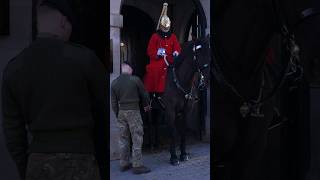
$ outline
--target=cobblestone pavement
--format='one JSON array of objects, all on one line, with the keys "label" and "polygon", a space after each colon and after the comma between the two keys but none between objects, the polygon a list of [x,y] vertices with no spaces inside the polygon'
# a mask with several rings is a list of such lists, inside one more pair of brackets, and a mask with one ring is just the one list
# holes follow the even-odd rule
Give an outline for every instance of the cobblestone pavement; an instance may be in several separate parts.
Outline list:
[{"label": "cobblestone pavement", "polygon": [[191,159],[186,162],[181,162],[179,166],[173,166],[169,164],[169,152],[164,150],[158,153],[145,153],[143,157],[144,162],[145,166],[151,168],[152,172],[147,174],[137,175],[132,174],[132,171],[122,172],[119,171],[119,160],[110,161],[110,179],[113,180],[210,180],[210,144],[202,143],[198,144],[187,146],[188,152],[190,153]]}]

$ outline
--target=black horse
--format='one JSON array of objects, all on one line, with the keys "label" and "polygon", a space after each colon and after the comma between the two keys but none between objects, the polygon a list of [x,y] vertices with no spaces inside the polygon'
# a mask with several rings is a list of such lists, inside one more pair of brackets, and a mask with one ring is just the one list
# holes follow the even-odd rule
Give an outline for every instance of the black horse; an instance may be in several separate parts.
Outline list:
[{"label": "black horse", "polygon": [[[276,89],[282,89],[287,86],[280,87],[281,83],[286,85],[282,79],[287,79],[291,77],[282,78],[287,74],[286,67],[292,70],[296,67],[302,66],[304,71],[302,81],[295,86],[299,87],[285,96],[290,99],[290,104],[286,104],[290,109],[295,108],[295,114],[282,111],[282,116],[287,116],[295,128],[296,140],[295,149],[300,149],[292,159],[301,158],[295,162],[298,167],[290,172],[293,179],[305,177],[309,167],[309,160],[308,149],[309,145],[308,128],[309,124],[308,111],[308,96],[305,90],[311,84],[319,84],[319,48],[320,28],[319,3],[309,0],[214,0],[212,10],[214,23],[212,29],[214,57],[213,63],[215,80],[213,80],[213,120],[214,178],[218,180],[258,180],[258,169],[265,151],[268,140],[268,129],[277,113],[275,109],[277,97],[281,93]],[[264,73],[266,69],[265,54],[267,46],[272,38],[281,33],[284,46],[289,48],[287,52],[287,63],[290,57],[296,60],[290,66],[284,65],[280,77],[275,81],[268,81],[268,76]],[[302,73],[302,68],[297,68],[295,76]],[[290,54],[299,52],[300,59]],[[304,96],[302,103],[297,101],[300,96]],[[287,153],[294,151],[289,148]],[[294,45],[296,42],[300,50]]]},{"label": "black horse", "polygon": [[[186,132],[187,128],[186,115],[188,113],[187,102],[194,100],[194,96],[195,88],[202,89],[207,88],[208,79],[210,72],[209,68],[210,64],[210,45],[209,37],[208,37],[188,42],[183,45],[181,54],[175,59],[175,64],[168,66],[168,71],[165,90],[160,99],[156,98],[164,109],[165,120],[168,128],[170,143],[170,151],[171,157],[169,162],[173,165],[179,165],[179,160],[176,151],[176,144],[179,136],[180,138],[180,160],[185,161],[189,159],[189,157],[186,151]],[[198,74],[198,78],[193,78],[195,74]],[[194,82],[193,79],[197,79],[197,82]]]}]

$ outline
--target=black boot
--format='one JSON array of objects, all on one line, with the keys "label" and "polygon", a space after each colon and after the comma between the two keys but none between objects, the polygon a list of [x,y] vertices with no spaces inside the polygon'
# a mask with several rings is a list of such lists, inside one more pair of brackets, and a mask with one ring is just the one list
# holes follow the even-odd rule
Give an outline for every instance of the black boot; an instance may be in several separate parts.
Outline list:
[{"label": "black boot", "polygon": [[122,166],[120,167],[120,171],[123,172],[129,170],[132,166],[132,164],[127,164],[129,165]]},{"label": "black boot", "polygon": [[180,157],[180,161],[188,161],[190,159],[190,155],[187,153],[183,154],[181,154]]},{"label": "black boot", "polygon": [[180,164],[180,163],[177,157],[171,157],[170,160],[170,164],[174,166],[176,166]]},{"label": "black boot", "polygon": [[132,170],[134,174],[142,174],[151,172],[152,171],[148,168],[144,166],[139,166],[141,167],[133,167]]}]

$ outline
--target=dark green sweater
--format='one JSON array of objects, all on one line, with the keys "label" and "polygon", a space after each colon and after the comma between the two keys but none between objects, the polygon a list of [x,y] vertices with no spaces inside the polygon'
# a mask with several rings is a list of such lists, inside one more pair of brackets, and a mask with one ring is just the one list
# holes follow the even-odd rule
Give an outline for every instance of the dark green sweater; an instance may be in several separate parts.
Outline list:
[{"label": "dark green sweater", "polygon": [[[19,169],[22,177],[25,170],[27,161],[27,151],[31,152],[48,153],[93,153],[97,150],[103,149],[105,155],[108,147],[100,146],[96,149],[94,145],[103,144],[109,144],[103,140],[97,141],[95,134],[100,137],[95,130],[104,127],[106,128],[98,132],[108,132],[107,126],[108,112],[107,114],[108,84],[106,78],[108,74],[101,61],[97,58],[93,52],[84,47],[59,40],[52,36],[48,35],[43,35],[34,42],[14,59],[8,63],[3,73],[2,90],[2,101],[3,125],[6,142],[9,150]],[[28,143],[26,125],[33,138],[31,144]]]},{"label": "dark green sweater", "polygon": [[149,101],[149,97],[147,92],[145,90],[143,84],[139,78],[135,76],[127,74],[121,74],[118,78],[113,81],[111,85],[111,95],[112,107],[115,114],[117,115],[119,110],[139,110],[139,105],[140,101],[142,102],[144,107],[148,105]]}]

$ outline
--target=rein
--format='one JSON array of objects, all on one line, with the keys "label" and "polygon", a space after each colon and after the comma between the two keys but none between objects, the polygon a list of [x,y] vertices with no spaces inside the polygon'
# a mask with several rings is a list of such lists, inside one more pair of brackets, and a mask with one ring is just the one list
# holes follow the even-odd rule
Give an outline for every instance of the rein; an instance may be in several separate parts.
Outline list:
[{"label": "rein", "polygon": [[[203,90],[205,87],[205,78],[203,74],[202,70],[210,66],[207,65],[209,64],[206,64],[201,67],[199,66],[199,62],[197,56],[197,50],[201,49],[202,47],[201,45],[197,45],[193,44],[193,62],[195,62],[197,67],[197,71],[199,72],[200,77],[198,89]],[[192,100],[197,99],[193,94],[194,84],[193,82],[190,91],[187,90],[182,87],[176,73],[176,68],[174,65],[171,67],[173,75],[173,80],[177,88],[183,93],[186,100]],[[170,67],[167,63],[168,63],[165,57],[164,60],[166,63],[168,67]]]}]

